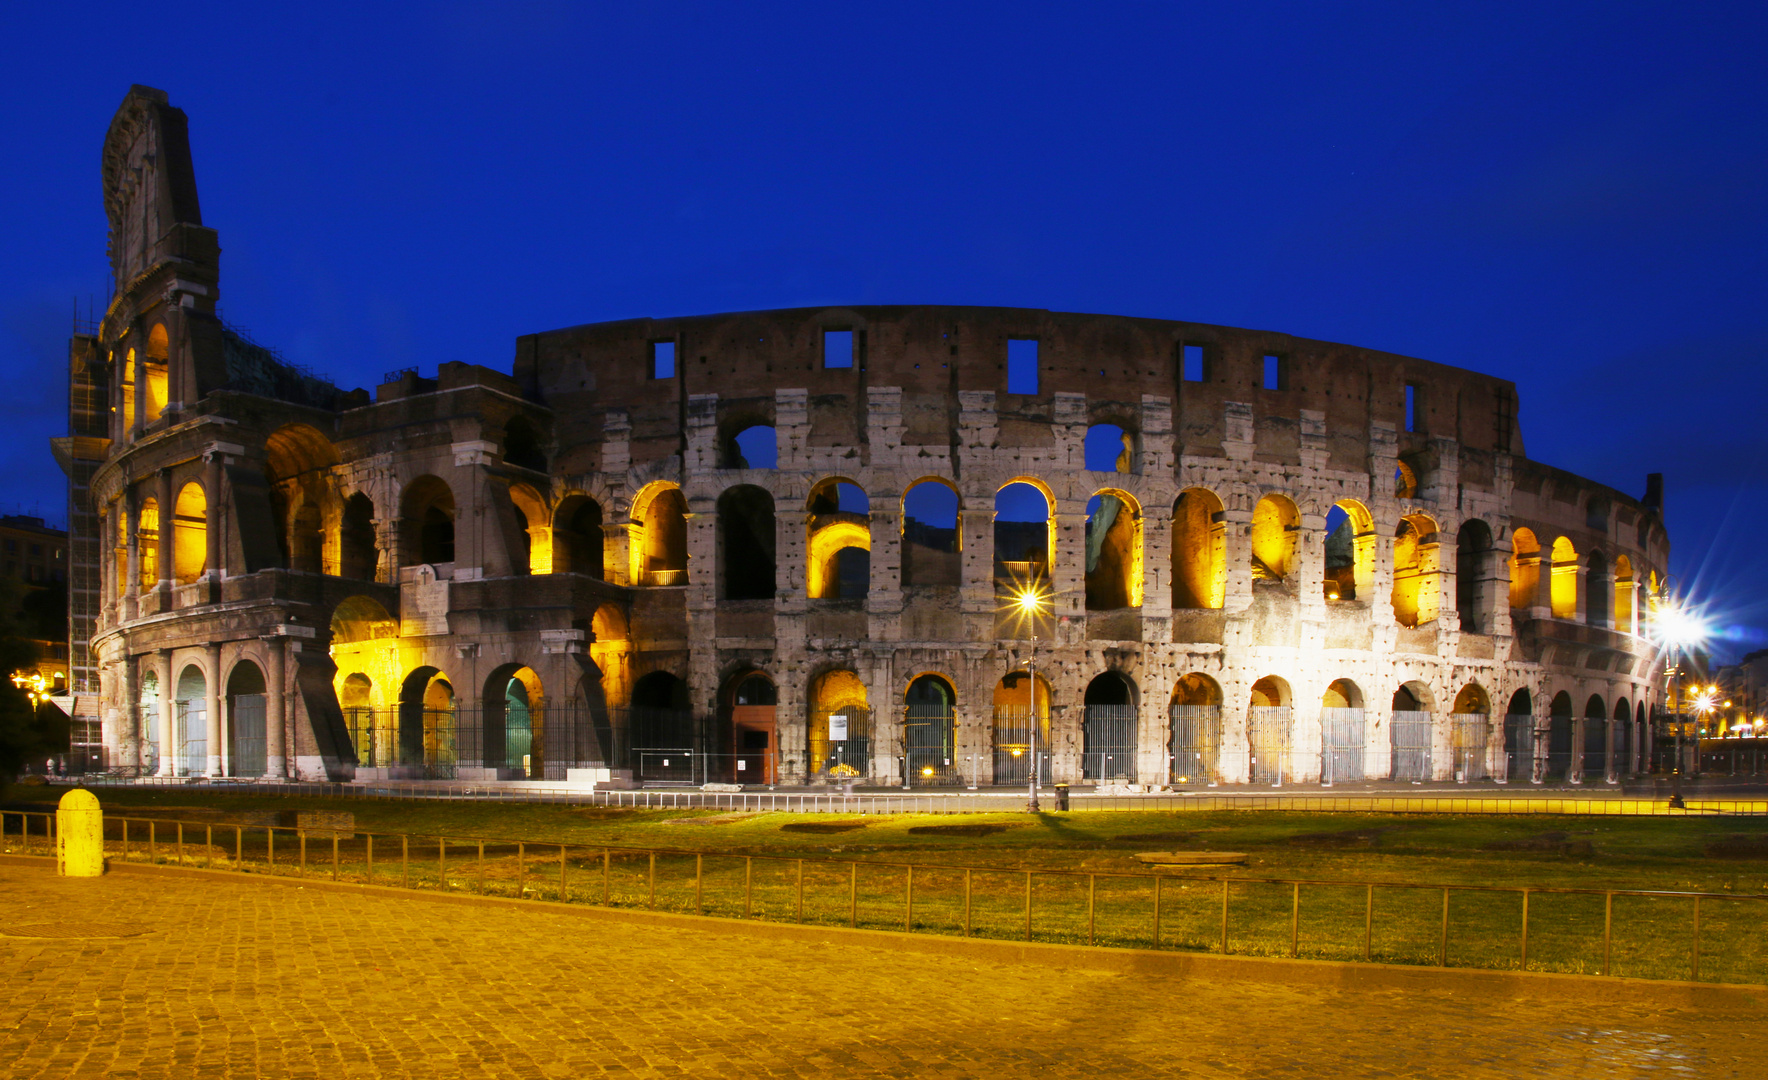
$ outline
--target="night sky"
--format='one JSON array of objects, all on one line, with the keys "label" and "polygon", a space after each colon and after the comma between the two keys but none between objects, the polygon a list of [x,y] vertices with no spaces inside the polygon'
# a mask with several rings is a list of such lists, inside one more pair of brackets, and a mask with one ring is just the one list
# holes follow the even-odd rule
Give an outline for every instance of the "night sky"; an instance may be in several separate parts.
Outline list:
[{"label": "night sky", "polygon": [[1716,605],[1731,654],[1768,644],[1764,414],[1768,396],[1768,21],[1763,5],[1347,5],[713,5],[415,4],[412,10],[316,3],[260,14],[173,4],[18,5],[7,13],[0,264],[3,507],[64,520],[64,487],[44,440],[65,430],[65,350],[76,300],[104,305],[108,274],[98,155],[109,120],[132,82],[162,87],[188,115],[205,223],[221,234],[223,316],[293,360],[351,386],[374,386],[384,371],[457,359],[509,369],[516,334],[600,320],[809,305],[919,303],[1006,305],[1203,321],[1351,343],[1494,373],[1518,383],[1528,455],[1640,495],[1648,471],[1664,472],[1676,581]]}]

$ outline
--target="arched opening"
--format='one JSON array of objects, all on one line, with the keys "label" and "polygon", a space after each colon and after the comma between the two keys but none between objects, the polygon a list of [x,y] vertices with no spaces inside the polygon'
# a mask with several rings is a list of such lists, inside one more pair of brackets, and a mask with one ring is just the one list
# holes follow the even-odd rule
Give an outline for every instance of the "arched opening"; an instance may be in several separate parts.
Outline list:
[{"label": "arched opening", "polygon": [[1086,538],[1086,606],[1088,611],[1109,611],[1140,607],[1142,603],[1142,517],[1140,505],[1132,496],[1120,490],[1109,489],[1093,494],[1087,505]]},{"label": "arched opening", "polygon": [[640,781],[694,782],[705,776],[707,771],[697,759],[701,746],[694,726],[687,683],[670,672],[654,671],[640,678],[634,686],[625,726],[629,733],[634,777]]},{"label": "arched opening", "polygon": [[633,503],[629,540],[632,563],[632,582],[642,585],[675,586],[688,584],[686,537],[687,504],[679,488],[670,483],[657,483],[643,489]]},{"label": "arched opening", "polygon": [[[1041,597],[1050,593],[1050,565],[1054,542],[1052,526],[1052,501],[1047,491],[1029,481],[1017,480],[1000,487],[995,498],[994,549],[994,574],[997,603],[1009,611],[1015,599],[1029,592]],[[1040,625],[1026,625],[1018,636],[1047,636],[1047,631]],[[1050,616],[1041,616],[1036,620],[1041,625]],[[1011,626],[1030,620],[1009,620]]]},{"label": "arched opening", "polygon": [[207,568],[207,538],[206,497],[203,489],[197,482],[189,482],[180,490],[175,503],[174,520],[174,562],[176,579],[179,584],[192,584],[203,576]]},{"label": "arched opening", "polygon": [[130,534],[130,522],[125,514],[122,500],[112,500],[105,520],[112,523],[104,527],[113,533],[113,581],[115,595],[120,598],[125,594],[128,580],[127,542]]},{"label": "arched opening", "polygon": [[1377,536],[1372,515],[1362,504],[1353,500],[1340,500],[1327,512],[1326,523],[1324,590],[1326,601],[1333,602],[1367,600],[1373,585],[1374,563]]},{"label": "arched opening", "polygon": [[750,485],[740,485],[725,490],[718,499],[718,577],[720,598],[728,600],[773,600],[776,590],[774,501],[772,495],[762,488]]},{"label": "arched opening", "polygon": [[207,689],[204,671],[194,663],[184,667],[174,685],[172,741],[173,751],[173,776],[203,775],[207,773],[208,744]]},{"label": "arched opening", "polygon": [[1287,681],[1275,676],[1267,676],[1256,681],[1251,689],[1247,723],[1247,736],[1249,763],[1247,774],[1253,783],[1281,784],[1286,775],[1293,775],[1289,763],[1292,722],[1292,695]]},{"label": "arched opening", "polygon": [[1226,519],[1222,502],[1212,491],[1193,487],[1181,493],[1174,503],[1172,529],[1172,606],[1176,609],[1221,609],[1225,601],[1227,577],[1225,554]]},{"label": "arched opening", "polygon": [[1251,566],[1254,581],[1285,582],[1294,571],[1300,525],[1299,513],[1294,503],[1285,496],[1273,494],[1262,497],[1255,507],[1251,525]]},{"label": "arched opening", "polygon": [[1026,670],[1007,673],[994,687],[992,704],[993,782],[1002,786],[1025,785],[1029,782],[1034,749],[1039,771],[1039,783],[1048,782],[1051,774],[1050,711],[1050,686],[1041,675],[1034,678]]},{"label": "arched opening", "polygon": [[169,343],[167,331],[163,324],[155,324],[149,332],[143,369],[145,422],[151,423],[161,418],[168,403],[169,371]]},{"label": "arched opening", "polygon": [[1614,629],[1626,633],[1635,633],[1635,584],[1630,560],[1625,554],[1616,555],[1614,566]]},{"label": "arched opening", "polygon": [[1618,699],[1614,707],[1611,729],[1611,746],[1607,776],[1609,782],[1616,782],[1632,775],[1636,770],[1634,759],[1636,743],[1633,728],[1632,712],[1628,701],[1624,697]]},{"label": "arched opening", "polygon": [[1552,560],[1550,592],[1552,617],[1565,620],[1575,619],[1578,599],[1579,560],[1574,546],[1566,536],[1556,538],[1552,547]]},{"label": "arched opening", "polygon": [[1456,585],[1456,607],[1462,633],[1487,634],[1492,633],[1490,608],[1486,590],[1492,541],[1491,529],[1481,519],[1469,519],[1462,524],[1457,534]]},{"label": "arched opening", "polygon": [[426,779],[454,779],[457,771],[457,758],[454,691],[448,678],[434,667],[424,666],[414,670],[402,681],[399,704],[398,727],[399,764]]},{"label": "arched opening", "polygon": [[1084,697],[1084,716],[1082,728],[1082,777],[1098,781],[1131,781],[1136,777],[1137,717],[1132,683],[1120,673],[1104,672],[1093,679],[1087,686]]},{"label": "arched opening", "polygon": [[1400,687],[1393,695],[1390,725],[1390,742],[1392,758],[1391,775],[1394,780],[1421,782],[1432,778],[1432,732],[1428,690],[1421,683],[1411,682]]},{"label": "arched opening", "polygon": [[377,724],[373,681],[363,672],[352,672],[344,677],[338,691],[340,705],[356,756],[359,768],[386,768],[396,763],[396,747],[389,724]]},{"label": "arched opening", "polygon": [[902,586],[957,586],[961,584],[959,525],[960,514],[958,494],[955,488],[942,479],[930,478],[916,482],[905,491],[903,499],[902,550]]},{"label": "arched opening", "polygon": [[1545,772],[1546,779],[1565,780],[1572,771],[1574,748],[1574,736],[1573,703],[1569,694],[1561,690],[1551,701],[1548,722],[1548,743]]},{"label": "arched opening", "polygon": [[1393,479],[1394,483],[1394,494],[1396,499],[1407,500],[1415,498],[1417,494],[1417,474],[1410,464],[1402,460],[1396,463]]},{"label": "arched opening", "polygon": [[806,569],[806,593],[810,599],[841,600],[862,600],[869,592],[871,535],[868,498],[858,486],[838,478],[826,478],[813,488],[807,502],[806,534],[808,549]]},{"label": "arched opening", "polygon": [[752,670],[738,672],[726,681],[721,697],[728,716],[729,763],[723,771],[734,783],[777,783],[777,692],[774,683],[763,672]]},{"label": "arched opening", "polygon": [[1085,468],[1095,472],[1127,474],[1136,472],[1136,445],[1134,436],[1120,425],[1106,423],[1091,425],[1087,430],[1084,441]]},{"label": "arched opening", "polygon": [[1177,680],[1170,708],[1170,769],[1173,782],[1179,784],[1215,784],[1221,782],[1221,716],[1222,694],[1218,685],[1206,675],[1190,673]]},{"label": "arched opening", "polygon": [[517,515],[517,524],[520,531],[515,538],[517,548],[509,552],[511,574],[517,576],[548,574],[552,572],[553,547],[549,511],[537,491],[525,484],[514,484],[509,489],[509,497]]},{"label": "arched opening", "polygon": [[150,670],[142,674],[140,680],[140,692],[137,704],[139,728],[142,734],[141,765],[143,772],[148,775],[158,774],[160,764],[162,736],[160,721],[160,687],[157,673]]},{"label": "arched opening", "polygon": [[[156,588],[159,580],[160,513],[157,501],[151,498],[143,499],[138,515],[138,527],[136,536],[139,568],[138,589],[144,592]],[[118,521],[122,533],[120,540],[126,544],[126,523]],[[123,581],[123,573],[118,575],[119,587]]]},{"label": "arched opening", "polygon": [[340,531],[339,576],[361,580],[376,580],[378,576],[378,553],[372,500],[364,493],[358,491],[345,500],[341,517]]},{"label": "arched opening", "polygon": [[1604,628],[1610,624],[1610,596],[1607,560],[1600,551],[1592,551],[1586,559],[1587,571],[1585,621],[1590,626]]},{"label": "arched opening", "polygon": [[773,469],[777,467],[778,455],[777,431],[772,425],[752,425],[743,428],[725,441],[723,448],[721,466],[728,469]]},{"label": "arched opening", "polygon": [[541,681],[532,668],[517,662],[497,667],[486,680],[483,690],[481,715],[482,765],[488,770],[496,770],[497,778],[536,779],[545,775],[544,759],[546,699]]},{"label": "arched opening", "polygon": [[904,741],[906,784],[912,787],[954,783],[959,777],[955,768],[955,692],[951,684],[939,675],[925,674],[915,678],[907,688],[904,700]]},{"label": "arched opening", "polygon": [[1468,683],[1456,696],[1451,713],[1454,778],[1459,782],[1487,779],[1488,774],[1488,749],[1490,742],[1489,698],[1483,688],[1476,683]]},{"label": "arched opening", "polygon": [[450,487],[444,480],[432,475],[424,475],[408,485],[401,499],[401,564],[406,566],[423,564],[451,566],[455,558],[455,501]]},{"label": "arched opening", "polygon": [[316,429],[306,424],[288,424],[274,431],[266,440],[266,476],[277,529],[277,542],[287,569],[310,573],[337,573],[337,551],[327,551],[327,517],[337,513],[331,470],[338,464],[337,454],[329,439]]},{"label": "arched opening", "polygon": [[526,417],[517,415],[511,418],[505,426],[503,445],[503,459],[506,465],[543,473],[547,471],[547,458],[542,448],[540,436],[534,425]]},{"label": "arched opening", "polygon": [[266,684],[262,670],[251,660],[241,660],[233,667],[226,685],[228,727],[229,775],[244,777],[262,776],[267,772],[266,713]]},{"label": "arched opening", "polygon": [[554,518],[551,572],[580,574],[599,580],[604,579],[605,540],[602,506],[592,498],[581,494],[569,496],[562,501]]},{"label": "arched opening", "polygon": [[118,438],[123,439],[129,438],[136,426],[137,404],[137,384],[136,380],[137,354],[135,349],[131,348],[127,352],[122,366],[121,375],[118,385],[118,396],[117,415],[122,419]]},{"label": "arched opening", "polygon": [[1608,724],[1609,710],[1602,697],[1593,694],[1587,701],[1581,724],[1582,730],[1582,754],[1579,771],[1579,778],[1606,778],[1608,770]]},{"label": "arched opening", "polygon": [[1527,689],[1519,689],[1511,697],[1507,706],[1504,724],[1505,778],[1511,781],[1535,780],[1535,720],[1532,709],[1532,697]]},{"label": "arched opening", "polygon": [[1322,740],[1321,779],[1324,784],[1362,780],[1365,774],[1366,722],[1362,691],[1348,678],[1333,681],[1322,696]]},{"label": "arched opening", "polygon": [[1396,530],[1394,548],[1394,580],[1392,592],[1392,604],[1396,620],[1404,627],[1414,627],[1434,621],[1439,615],[1441,591],[1439,579],[1440,559],[1437,524],[1426,515],[1416,514],[1404,517]]},{"label": "arched opening", "polygon": [[812,776],[826,776],[831,779],[849,781],[869,776],[871,769],[872,716],[865,687],[855,672],[843,668],[825,672],[814,679],[810,686],[809,745],[809,771]]},{"label": "arched opening", "polygon": [[1512,552],[1508,561],[1510,576],[1510,606],[1514,611],[1525,612],[1535,605],[1539,590],[1540,558],[1540,547],[1532,531],[1526,528],[1515,529],[1512,539]]}]

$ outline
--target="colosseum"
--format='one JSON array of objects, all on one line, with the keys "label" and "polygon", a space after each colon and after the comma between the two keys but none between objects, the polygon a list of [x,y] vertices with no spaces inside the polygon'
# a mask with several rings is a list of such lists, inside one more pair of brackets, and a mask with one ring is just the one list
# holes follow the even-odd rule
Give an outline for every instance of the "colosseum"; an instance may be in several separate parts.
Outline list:
[{"label": "colosseum", "polygon": [[102,148],[114,294],[99,324],[71,341],[72,434],[56,446],[74,484],[75,600],[93,630],[74,665],[97,684],[109,767],[119,773],[206,777],[552,779],[606,784],[990,786],[1045,780],[1120,789],[1370,781],[1614,783],[1642,769],[1663,672],[1640,622],[1669,554],[1655,476],[1638,499],[1526,457],[1513,383],[1419,359],[1270,332],[1147,318],[937,305],[811,308],[599,323],[518,336],[510,369],[459,362],[389,373],[371,394],[306,374],[218,318],[219,237],[202,223],[184,115],[159,90],[132,89]]}]

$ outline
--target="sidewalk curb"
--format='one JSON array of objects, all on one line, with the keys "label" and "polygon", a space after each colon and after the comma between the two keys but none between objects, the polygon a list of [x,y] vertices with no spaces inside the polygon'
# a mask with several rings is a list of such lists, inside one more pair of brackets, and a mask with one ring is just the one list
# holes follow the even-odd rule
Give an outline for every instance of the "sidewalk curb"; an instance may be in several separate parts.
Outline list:
[{"label": "sidewalk curb", "polygon": [[[846,944],[899,952],[1131,975],[1159,975],[1215,982],[1250,982],[1346,991],[1443,991],[1488,999],[1575,1000],[1581,1003],[1642,1004],[1665,1008],[1768,1009],[1768,985],[1703,983],[1573,974],[1379,964],[1025,942],[728,918],[470,894],[444,893],[306,877],[239,873],[235,871],[116,862],[108,864],[108,873],[126,875],[172,873],[240,883],[339,891],[467,906],[514,908],[602,921],[740,935],[759,939]],[[51,867],[51,856],[3,854],[0,866]]]}]

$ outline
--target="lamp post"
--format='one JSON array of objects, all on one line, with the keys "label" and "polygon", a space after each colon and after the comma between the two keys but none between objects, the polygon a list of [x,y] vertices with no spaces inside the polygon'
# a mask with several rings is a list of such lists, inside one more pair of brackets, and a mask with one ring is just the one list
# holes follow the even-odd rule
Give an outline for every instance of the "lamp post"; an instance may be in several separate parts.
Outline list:
[{"label": "lamp post", "polygon": [[1017,604],[1021,616],[1032,620],[1031,646],[1026,663],[1029,677],[1029,696],[1030,707],[1028,747],[1029,754],[1028,813],[1040,813],[1038,794],[1038,730],[1039,718],[1036,699],[1035,655],[1037,644],[1037,617],[1042,613],[1044,597],[1035,587],[1029,587],[1018,593]]},{"label": "lamp post", "polygon": [[1705,636],[1704,624],[1685,607],[1669,596],[1667,577],[1659,589],[1653,623],[1661,644],[1668,649],[1670,663],[1668,670],[1671,682],[1671,697],[1675,704],[1674,761],[1672,771],[1672,792],[1668,806],[1680,809],[1684,807],[1681,785],[1683,758],[1682,738],[1686,715],[1681,683],[1680,654],[1688,651]]}]

